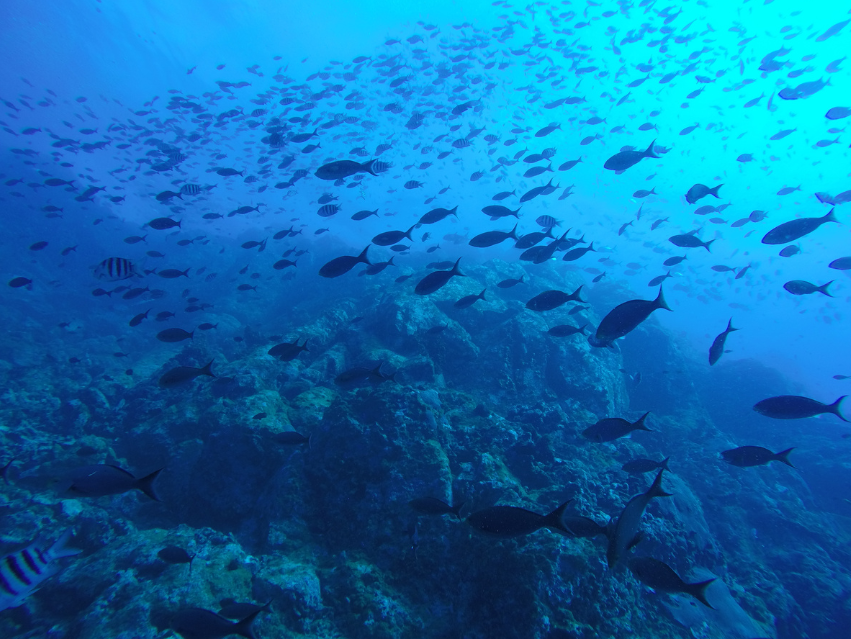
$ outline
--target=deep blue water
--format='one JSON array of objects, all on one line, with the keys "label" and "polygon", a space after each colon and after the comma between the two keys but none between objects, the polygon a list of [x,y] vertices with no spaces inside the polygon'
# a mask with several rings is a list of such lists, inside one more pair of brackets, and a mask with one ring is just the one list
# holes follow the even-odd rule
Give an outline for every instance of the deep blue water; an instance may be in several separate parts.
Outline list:
[{"label": "deep blue water", "polygon": [[[0,618],[4,637],[165,637],[198,621],[178,621],[190,606],[219,611],[230,600],[272,604],[255,623],[258,636],[613,637],[841,637],[849,619],[849,488],[847,409],[802,419],[772,419],[753,410],[758,401],[789,394],[832,405],[851,383],[847,318],[850,255],[848,8],[790,2],[410,3],[151,2],[135,4],[73,1],[57,6],[8,1],[0,8],[1,278],[0,463],[8,466],[0,530],[8,553],[71,528],[82,556],[57,560],[63,571]],[[653,475],[628,475],[620,467],[631,459],[672,457],[665,489],[676,497],[649,505],[635,554],[664,560],[689,582],[717,576],[711,613],[687,597],[652,592],[621,564],[605,567],[613,533],[590,540],[544,530],[501,542],[455,520],[498,504],[548,513],[565,500],[595,522],[617,521],[629,499],[647,490]],[[109,477],[85,493],[79,469],[114,464],[140,477],[163,467],[157,502]],[[670,312],[661,308],[606,346],[604,319],[629,300],[654,300],[662,288]],[[603,418],[636,419],[649,410],[649,429],[608,443],[589,441],[582,431]],[[746,445],[792,451],[790,462],[740,468],[723,462],[720,452]],[[552,256],[534,264],[514,240],[551,227]],[[339,256],[358,256],[367,245],[370,263],[394,262],[375,275],[363,263],[330,279],[321,268]],[[407,502],[425,496],[466,503],[460,517],[418,514]],[[791,220],[826,217],[835,218],[777,244],[764,241],[769,231]],[[429,295],[417,295],[416,283],[460,260],[461,276]],[[583,300],[540,312],[526,305],[545,290],[574,291]],[[155,556],[170,543],[197,554],[192,572]],[[320,167],[344,160],[363,164],[337,180],[322,180]],[[710,346],[731,320],[733,327],[717,364],[708,363]],[[618,153],[651,150],[618,172],[605,167]],[[515,236],[480,249],[473,237],[514,228]],[[212,377],[168,378],[212,360]],[[419,220],[437,207],[455,211],[432,225]],[[566,324],[583,333],[559,338],[546,331]],[[454,303],[484,290],[484,297],[461,309]],[[380,233],[410,230],[409,235],[383,243]],[[498,220],[481,209],[507,206]],[[295,430],[311,444],[284,438]],[[691,236],[708,246],[682,247]]]}]

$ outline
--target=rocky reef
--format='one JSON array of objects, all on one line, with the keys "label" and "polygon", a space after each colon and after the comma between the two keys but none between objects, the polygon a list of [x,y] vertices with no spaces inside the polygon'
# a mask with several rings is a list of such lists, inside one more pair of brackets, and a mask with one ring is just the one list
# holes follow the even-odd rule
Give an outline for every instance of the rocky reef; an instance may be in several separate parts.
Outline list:
[{"label": "rocky reef", "polygon": [[[784,380],[752,362],[724,364],[707,373],[650,319],[613,350],[592,348],[581,334],[559,339],[545,332],[555,324],[596,325],[602,313],[633,295],[618,286],[602,284],[587,292],[588,309],[529,312],[524,302],[545,287],[573,291],[583,280],[542,269],[533,292],[527,284],[500,291],[495,283],[521,274],[518,266],[495,261],[471,267],[431,298],[371,277],[334,284],[320,301],[305,295],[278,308],[217,308],[218,329],[175,347],[153,349],[134,361],[132,374],[117,374],[107,354],[115,348],[93,328],[81,330],[75,351],[91,354],[76,365],[68,364],[68,339],[34,334],[12,308],[3,312],[17,329],[0,343],[0,441],[4,464],[14,457],[2,489],[4,541],[8,551],[72,527],[81,555],[63,560],[63,569],[20,607],[0,613],[2,637],[167,638],[176,612],[187,605],[216,610],[231,602],[272,603],[254,623],[258,637],[482,638],[729,637],[835,638],[851,620],[847,505],[830,493],[849,473],[832,452],[841,440],[826,419],[820,432],[805,431],[800,424],[770,424],[749,410],[756,396],[789,390]],[[650,483],[648,477],[628,475],[620,467],[632,458],[672,459],[663,484],[674,497],[653,501],[641,521],[645,535],[635,552],[662,559],[689,581],[718,577],[709,594],[714,611],[682,596],[652,593],[623,568],[606,567],[604,538],[576,539],[544,530],[508,541],[484,537],[453,516],[417,516],[407,502],[430,495],[451,504],[465,503],[462,514],[500,503],[544,513],[571,499],[569,511],[605,524]],[[156,503],[139,492],[85,499],[67,493],[67,473],[80,465],[113,463],[140,476],[162,467]],[[796,470],[781,465],[744,469],[723,464],[717,453],[748,442],[779,448],[797,445]],[[649,431],[602,445],[581,437],[582,429],[607,416],[637,417],[649,410]],[[212,359],[215,375],[167,391],[156,386],[159,375],[174,365],[199,366]],[[352,366],[380,366],[387,380],[353,389],[341,389],[333,379]],[[266,354],[272,344],[307,338],[308,350],[287,363]],[[162,561],[157,552],[172,544],[194,556],[190,564]],[[460,311],[452,302],[485,287],[487,299]],[[292,431],[311,436],[309,443],[295,444],[280,435]]]}]

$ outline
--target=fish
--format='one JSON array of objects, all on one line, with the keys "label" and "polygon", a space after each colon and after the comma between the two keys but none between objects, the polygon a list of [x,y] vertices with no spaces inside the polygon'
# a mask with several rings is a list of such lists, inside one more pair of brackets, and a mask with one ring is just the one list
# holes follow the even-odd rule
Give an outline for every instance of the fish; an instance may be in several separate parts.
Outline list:
[{"label": "fish", "polygon": [[383,363],[379,363],[375,368],[356,367],[343,372],[335,377],[334,382],[335,384],[344,388],[354,388],[366,383],[373,385],[380,384],[388,380],[395,381],[395,373],[385,376],[381,371]]},{"label": "fish", "polygon": [[370,264],[367,257],[368,245],[358,256],[340,256],[329,261],[320,268],[319,275],[328,278],[334,278],[345,274],[353,268],[359,263]]},{"label": "fish", "polygon": [[498,205],[489,205],[482,208],[482,212],[491,217],[492,219],[511,216],[518,217],[519,209],[513,211],[504,206]]},{"label": "fish", "polygon": [[851,257],[842,257],[844,258],[839,258],[832,261],[828,264],[829,268],[837,270],[851,270]]},{"label": "fish", "polygon": [[574,261],[582,257],[588,252],[596,252],[593,246],[593,241],[588,247],[584,247],[576,248],[566,252],[562,259],[565,261]]},{"label": "fish", "polygon": [[32,280],[28,278],[24,277],[16,277],[9,280],[8,285],[13,288],[17,288],[26,287],[30,290],[32,290]]},{"label": "fish", "polygon": [[390,231],[379,234],[372,238],[372,242],[378,246],[390,246],[398,243],[403,239],[407,238],[409,240],[413,241],[411,235],[412,232],[416,226],[415,224],[406,231]]},{"label": "fish", "polygon": [[712,195],[716,198],[719,198],[718,191],[724,184],[719,184],[718,186],[711,188],[702,184],[694,184],[687,192],[685,196],[686,200],[689,204],[693,204],[708,195]]},{"label": "fish", "polygon": [[834,120],[843,119],[851,115],[851,107],[833,107],[826,112],[825,117],[830,120]]},{"label": "fish", "polygon": [[664,299],[662,285],[656,299],[651,301],[645,300],[630,300],[619,305],[607,314],[600,323],[594,335],[588,338],[589,343],[596,347],[608,347],[615,340],[626,335],[648,318],[653,311],[660,309],[671,310]]},{"label": "fish", "polygon": [[419,295],[428,295],[435,292],[444,286],[453,276],[466,276],[458,270],[459,263],[461,258],[459,257],[450,270],[440,270],[430,273],[421,279],[415,287],[415,293]]},{"label": "fish", "polygon": [[580,285],[574,292],[570,294],[557,290],[549,290],[541,293],[529,300],[526,305],[527,309],[539,312],[552,310],[561,306],[569,301],[573,301],[581,303],[586,303],[580,296],[582,285]]},{"label": "fish", "polygon": [[708,251],[710,251],[710,245],[715,241],[714,239],[707,242],[702,241],[694,235],[688,234],[681,234],[670,237],[669,241],[676,246],[683,248],[689,248],[704,247]]},{"label": "fish", "polygon": [[523,278],[526,276],[522,276],[518,279],[507,279],[500,281],[497,285],[498,288],[502,288],[504,289],[511,288],[519,284],[525,283]]},{"label": "fish", "polygon": [[173,388],[183,384],[192,380],[199,376],[205,376],[216,377],[211,370],[213,359],[204,366],[200,368],[184,366],[175,367],[169,370],[159,378],[158,385],[162,388]]},{"label": "fish", "polygon": [[711,366],[718,362],[725,350],[724,350],[727,337],[731,332],[740,330],[732,327],[732,318],[730,318],[726,329],[715,338],[709,350],[709,364]]},{"label": "fish", "polygon": [[842,396],[833,403],[829,405],[807,397],[799,396],[783,395],[769,398],[761,401],[754,405],[753,409],[761,415],[775,419],[801,419],[824,414],[834,414],[844,422],[848,422],[840,411],[840,405],[847,396]]},{"label": "fish", "polygon": [[682,580],[667,564],[650,557],[631,557],[627,563],[629,569],[641,583],[655,590],[668,593],[680,593],[690,595],[709,608],[713,608],[706,598],[706,589],[717,579],[714,578],[698,582],[688,583]]},{"label": "fish", "polygon": [[134,490],[138,490],[154,501],[161,501],[155,490],[155,481],[163,469],[159,469],[141,478],[137,478],[127,471],[117,466],[111,465],[91,465],[78,468],[72,471],[70,475],[72,482],[67,490],[72,494],[79,497],[96,497],[123,494]]},{"label": "fish", "polygon": [[659,158],[654,152],[654,147],[656,140],[654,140],[645,151],[633,151],[635,150],[622,151],[608,158],[604,164],[605,169],[618,172],[622,172],[634,166],[643,159],[648,158]]},{"label": "fish", "polygon": [[743,446],[737,448],[724,451],[721,454],[722,458],[729,464],[740,467],[751,467],[768,464],[772,461],[779,461],[794,468],[787,456],[795,449],[789,448],[776,454],[765,448],[754,446]]},{"label": "fish", "polygon": [[517,240],[516,232],[517,226],[516,224],[510,232],[496,231],[490,231],[479,234],[472,238],[468,243],[471,246],[479,248],[484,248],[497,245],[508,239]]},{"label": "fish", "polygon": [[266,353],[283,361],[291,361],[297,357],[302,352],[310,352],[306,345],[309,339],[305,339],[304,343],[300,345],[298,343],[298,338],[291,343],[281,343],[274,346]]},{"label": "fish", "polygon": [[815,231],[822,225],[828,222],[840,223],[834,214],[834,208],[832,208],[826,216],[819,218],[801,218],[783,223],[769,231],[762,239],[762,244],[774,245],[790,243]]},{"label": "fish", "polygon": [[271,439],[276,443],[284,445],[299,445],[308,444],[309,449],[311,446],[312,434],[307,436],[301,434],[295,431],[285,431],[274,434]]},{"label": "fish", "polygon": [[436,208],[429,211],[419,218],[418,224],[433,224],[443,220],[451,215],[457,217],[457,205],[451,209],[441,208]]},{"label": "fish", "polygon": [[174,343],[189,339],[193,339],[194,331],[190,332],[180,328],[170,328],[159,332],[155,337],[160,341],[170,343]]},{"label": "fish", "polygon": [[624,437],[637,430],[654,432],[645,425],[646,418],[651,414],[648,412],[643,415],[635,422],[630,422],[622,418],[607,418],[599,421],[582,431],[582,436],[591,441],[599,443],[612,441]]},{"label": "fish", "polygon": [[148,309],[146,312],[138,314],[131,319],[127,324],[132,327],[138,326],[144,319],[147,319],[149,311],[153,309]]},{"label": "fish", "polygon": [[681,256],[677,256],[666,259],[663,263],[666,266],[673,266],[687,259],[686,255]]},{"label": "fish", "polygon": [[271,603],[252,611],[246,616],[235,623],[212,611],[200,608],[185,608],[178,611],[174,617],[172,628],[185,639],[218,639],[233,635],[238,635],[250,639],[256,639],[252,625],[256,618],[269,607]]},{"label": "fish", "polygon": [[189,564],[191,573],[191,563],[195,556],[196,555],[189,555],[187,551],[179,546],[169,545],[157,552],[158,558],[167,563],[172,564]]},{"label": "fish", "polygon": [[670,457],[667,457],[659,462],[649,459],[641,458],[632,460],[622,465],[622,470],[630,474],[637,475],[643,474],[654,471],[661,468],[662,469],[670,471],[668,464]]},{"label": "fish", "polygon": [[106,281],[118,281],[138,276],[135,266],[131,261],[124,258],[107,258],[94,267],[93,274],[95,278]]},{"label": "fish", "polygon": [[426,515],[435,515],[440,516],[446,514],[452,514],[460,521],[462,520],[461,513],[466,503],[463,501],[456,506],[452,506],[439,499],[432,497],[425,497],[411,500],[407,503],[415,513]]},{"label": "fish", "polygon": [[148,226],[156,230],[166,230],[177,227],[177,228],[181,228],[181,222],[167,217],[162,217],[160,218],[156,218],[148,222]]},{"label": "fish", "polygon": [[66,548],[66,544],[71,540],[73,531],[69,528],[54,543],[48,546],[40,537],[26,548],[8,555],[0,563],[0,611],[21,606],[29,595],[33,593],[48,579],[59,571],[61,567],[60,559],[81,554],[81,550]]},{"label": "fish", "polygon": [[635,496],[629,500],[617,520],[610,528],[608,532],[608,543],[606,553],[607,563],[610,569],[614,568],[625,556],[628,550],[636,544],[641,537],[637,537],[641,518],[650,501],[654,498],[672,496],[661,488],[664,469],[660,469],[648,491]]},{"label": "fish", "polygon": [[578,333],[584,335],[587,324],[580,327],[576,327],[569,325],[560,325],[552,327],[546,332],[553,337],[567,337]]},{"label": "fish", "polygon": [[454,307],[460,309],[467,308],[471,306],[480,299],[486,302],[485,293],[486,289],[483,289],[480,294],[476,295],[468,295],[461,298],[454,303]]},{"label": "fish", "polygon": [[790,257],[795,255],[801,252],[800,246],[794,245],[790,245],[785,247],[779,252],[779,256],[784,257]]},{"label": "fish", "polygon": [[783,288],[790,293],[798,296],[812,294],[818,292],[829,297],[833,297],[827,290],[828,286],[833,282],[832,280],[820,286],[811,283],[803,280],[793,280],[784,284]]},{"label": "fish", "polygon": [[570,535],[570,531],[562,521],[562,516],[571,499],[548,514],[542,515],[522,508],[510,506],[495,506],[471,513],[464,521],[475,530],[483,534],[499,538],[509,538],[527,535],[543,528]]}]

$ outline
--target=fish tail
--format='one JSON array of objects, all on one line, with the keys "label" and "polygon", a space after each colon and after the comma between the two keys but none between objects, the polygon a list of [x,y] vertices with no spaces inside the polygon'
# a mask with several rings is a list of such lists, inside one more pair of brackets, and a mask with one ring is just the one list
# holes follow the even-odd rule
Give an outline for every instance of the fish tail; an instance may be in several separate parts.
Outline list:
[{"label": "fish tail", "polygon": [[728,320],[728,325],[725,332],[727,332],[727,333],[739,330],[739,329],[732,327],[732,318],[730,318],[729,322]]},{"label": "fish tail", "polygon": [[779,452],[774,456],[774,460],[779,461],[793,468],[794,468],[793,464],[789,461],[788,456],[794,449],[793,447],[780,452]]},{"label": "fish tail", "polygon": [[252,627],[252,625],[257,616],[258,616],[268,608],[271,603],[271,601],[264,606],[248,615],[233,626],[231,633],[244,637],[247,639],[257,639]]},{"label": "fish tail", "polygon": [[650,412],[648,411],[640,418],[633,424],[633,430],[642,430],[650,432],[654,432],[645,425],[645,419],[649,416]]},{"label": "fish tail", "polygon": [[827,296],[832,297],[833,297],[828,291],[827,289],[830,284],[832,284],[833,280],[832,280],[817,288],[816,290]]},{"label": "fish tail", "polygon": [[485,295],[486,289],[486,288],[482,290],[478,297],[484,301],[486,301]]},{"label": "fish tail", "polygon": [[666,457],[660,464],[660,469],[670,471],[668,464],[670,457]]},{"label": "fish tail", "polygon": [[823,218],[824,222],[834,222],[838,223],[838,219],[836,217],[834,213],[835,209],[835,207],[830,210],[828,214]]},{"label": "fish tail", "polygon": [[657,158],[660,156],[655,155],[653,151],[656,140],[654,139],[645,151],[643,155],[646,158]]},{"label": "fish tail", "polygon": [[665,497],[672,496],[672,494],[665,492],[662,487],[662,478],[664,469],[660,469],[650,488],[647,493],[647,496],[651,498],[658,497]]},{"label": "fish tail", "polygon": [[840,411],[840,403],[844,400],[847,396],[842,396],[829,406],[831,412],[844,421],[847,422],[850,420],[844,418]]},{"label": "fish tail", "polygon": [[704,249],[705,247],[708,252],[712,252],[710,250],[710,246],[715,240],[714,238],[713,240],[703,243]]},{"label": "fish tail", "polygon": [[368,261],[367,254],[368,249],[370,245],[366,245],[368,246],[362,251],[358,257],[358,261],[364,263],[371,266],[371,262]]},{"label": "fish tail", "polygon": [[413,241],[412,237],[411,236],[412,231],[417,227],[416,223],[414,226],[410,227],[407,231],[403,236],[412,241]]},{"label": "fish tail", "polygon": [[547,527],[552,529],[556,529],[568,535],[573,535],[568,528],[567,528],[562,520],[566,507],[574,500],[570,499],[563,503],[553,511],[544,517],[542,527]]},{"label": "fish tail", "polygon": [[583,325],[583,326],[579,328],[579,332],[583,335],[587,335],[586,334],[585,330],[588,325],[588,323],[587,323]]},{"label": "fish tail", "polygon": [[663,295],[663,288],[660,284],[660,289],[656,299],[655,304],[656,308],[663,309],[671,311],[672,310],[668,305]]},{"label": "fish tail", "polygon": [[516,233],[517,228],[517,224],[515,224],[515,226],[511,231],[508,236],[516,241],[518,240]]},{"label": "fish tail", "polygon": [[206,375],[212,377],[216,377],[212,372],[211,367],[214,360],[212,360],[200,369],[199,375]]},{"label": "fish tail", "polygon": [[573,300],[580,303],[588,303],[583,300],[581,300],[580,294],[582,289],[584,285],[580,285],[569,297]]},{"label": "fish tail", "polygon": [[146,476],[138,480],[137,488],[153,500],[160,502],[161,500],[157,494],[154,487],[154,483],[160,473],[162,472],[163,468],[161,468]]},{"label": "fish tail", "polygon": [[706,599],[705,592],[709,585],[717,579],[713,578],[705,581],[691,584],[688,584],[688,594],[689,594],[709,608],[714,609]]},{"label": "fish tail", "polygon": [[51,559],[56,559],[64,557],[74,556],[82,553],[82,550],[65,548],[65,546],[70,540],[73,533],[73,529],[67,529],[62,535],[48,550],[47,553]]},{"label": "fish tail", "polygon": [[467,501],[463,501],[457,505],[452,507],[451,510],[458,520],[460,521],[462,520],[461,513],[466,505]]},{"label": "fish tail", "polygon": [[[589,252],[591,251],[596,252],[595,248],[594,250],[593,247],[593,240],[589,246],[588,250]],[[633,222],[630,222],[630,226],[632,223]]]},{"label": "fish tail", "polygon": [[724,184],[719,184],[719,185],[709,190],[709,193],[717,198],[719,198],[718,191],[723,185]]},{"label": "fish tail", "polygon": [[451,271],[453,275],[462,276],[466,276],[458,270],[459,263],[461,258],[459,257],[453,267]]}]

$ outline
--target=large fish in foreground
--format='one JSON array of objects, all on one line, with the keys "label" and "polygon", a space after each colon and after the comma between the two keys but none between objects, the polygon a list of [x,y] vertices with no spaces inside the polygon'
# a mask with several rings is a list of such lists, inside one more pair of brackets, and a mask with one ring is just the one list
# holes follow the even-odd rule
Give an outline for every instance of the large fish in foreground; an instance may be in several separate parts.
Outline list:
[{"label": "large fish in foreground", "polygon": [[764,416],[776,419],[799,419],[811,417],[827,413],[832,413],[844,421],[850,421],[843,417],[840,411],[840,404],[848,396],[842,396],[830,405],[806,397],[785,395],[769,398],[761,401],[754,405],[754,410]]},{"label": "large fish in foreground", "polygon": [[341,160],[325,164],[319,167],[315,172],[315,176],[320,179],[332,181],[345,178],[363,172],[367,172],[374,176],[377,176],[373,169],[373,164],[376,160],[374,159],[364,163],[361,163],[350,160]]},{"label": "large fish in foreground", "polygon": [[817,218],[801,218],[783,223],[768,232],[762,239],[762,243],[772,245],[784,244],[792,242],[815,231],[823,224],[829,222],[839,223],[834,214],[834,209],[831,209],[829,213],[823,217]]},{"label": "large fish in foreground", "polygon": [[727,328],[720,334],[716,337],[711,346],[709,352],[709,364],[714,365],[720,358],[724,352],[725,342],[730,332],[740,330],[732,327],[732,317],[728,322]]},{"label": "large fish in foreground", "polygon": [[794,448],[790,448],[775,454],[772,451],[762,447],[754,446],[743,446],[738,448],[724,451],[721,454],[722,458],[729,464],[740,467],[751,467],[768,464],[772,461],[779,461],[789,466],[794,468],[788,458],[788,456]]},{"label": "large fish in foreground", "polygon": [[155,490],[154,484],[158,476],[162,472],[162,468],[138,479],[127,471],[117,466],[104,464],[86,466],[75,469],[71,475],[72,483],[68,490],[72,494],[82,497],[96,497],[123,494],[134,490],[138,490],[155,501],[161,501]]},{"label": "large fish in foreground", "polygon": [[211,611],[200,608],[187,608],[179,611],[175,616],[173,629],[185,639],[218,639],[233,635],[238,635],[247,639],[256,639],[252,625],[257,616],[267,609],[270,604],[252,610],[247,616],[236,622],[232,622],[223,616]]},{"label": "large fish in foreground", "polygon": [[606,555],[609,568],[613,568],[624,556],[628,550],[636,544],[641,517],[652,499],[656,497],[667,497],[671,495],[663,490],[661,485],[664,469],[661,469],[647,492],[635,496],[627,503],[617,521],[610,529],[608,535],[608,544]]},{"label": "large fish in foreground", "polygon": [[598,347],[608,347],[615,340],[626,335],[647,319],[652,312],[659,309],[671,310],[664,299],[661,285],[656,299],[651,301],[645,300],[631,300],[618,305],[603,318],[595,334],[588,338],[590,345]]},{"label": "large fish in foreground", "polygon": [[610,157],[604,164],[605,169],[621,172],[633,166],[645,158],[660,158],[653,151],[655,143],[655,139],[644,151],[637,151],[633,150],[627,151],[622,151]]},{"label": "large fish in foreground", "polygon": [[37,540],[24,549],[6,556],[0,565],[0,611],[17,607],[47,579],[58,572],[60,568],[58,559],[79,554],[80,550],[65,548],[65,544],[71,539],[72,531],[68,530],[54,543],[48,547],[41,540]]}]

